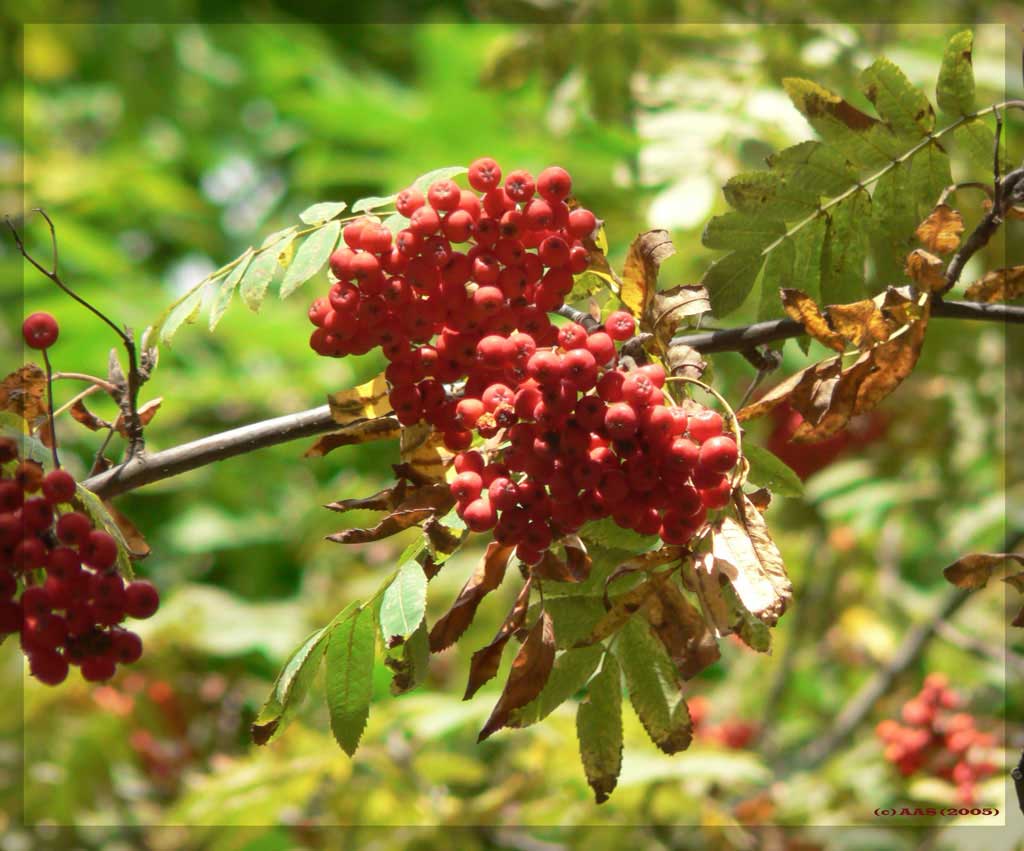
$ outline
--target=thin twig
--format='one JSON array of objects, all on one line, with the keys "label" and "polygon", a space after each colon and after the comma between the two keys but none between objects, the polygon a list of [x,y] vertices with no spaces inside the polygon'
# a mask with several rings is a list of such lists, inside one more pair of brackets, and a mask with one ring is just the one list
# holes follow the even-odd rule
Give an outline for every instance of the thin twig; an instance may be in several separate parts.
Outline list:
[{"label": "thin twig", "polygon": [[54,412],[54,417],[58,416],[75,405],[75,404],[102,389],[99,385],[90,385],[69,400]]},{"label": "thin twig", "polygon": [[600,323],[590,315],[568,305],[562,305],[556,312],[560,315],[582,326],[590,333],[600,329]]},{"label": "thin twig", "polygon": [[106,380],[99,377],[87,374],[74,372],[56,372],[52,375],[54,380],[76,380],[89,382],[97,388],[103,390],[112,396],[116,397],[117,389],[113,384]]}]

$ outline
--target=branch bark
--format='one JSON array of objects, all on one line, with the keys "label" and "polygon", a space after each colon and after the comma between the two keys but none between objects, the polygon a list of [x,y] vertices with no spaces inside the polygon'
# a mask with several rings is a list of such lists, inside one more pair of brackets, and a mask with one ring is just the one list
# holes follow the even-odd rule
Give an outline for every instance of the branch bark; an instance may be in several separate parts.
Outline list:
[{"label": "branch bark", "polygon": [[[324,406],[236,428],[153,454],[137,456],[114,468],[86,479],[82,484],[102,497],[107,498],[228,458],[267,447],[332,431],[340,427],[332,420],[328,406]],[[804,328],[794,320],[786,319],[739,327],[676,337],[673,342],[689,346],[703,353],[730,351],[744,352],[765,343],[804,335]],[[1024,308],[993,304],[935,301],[931,315],[938,317],[1024,324]]]}]

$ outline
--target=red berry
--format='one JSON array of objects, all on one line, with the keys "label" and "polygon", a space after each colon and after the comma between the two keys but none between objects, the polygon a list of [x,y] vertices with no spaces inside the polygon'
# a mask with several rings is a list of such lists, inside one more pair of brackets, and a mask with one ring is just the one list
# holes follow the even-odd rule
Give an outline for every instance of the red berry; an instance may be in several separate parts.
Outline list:
[{"label": "red berry", "polygon": [[518,170],[510,172],[506,178],[504,186],[506,194],[515,202],[527,202],[534,194],[536,186],[532,175],[528,172],[524,170]]},{"label": "red berry", "polygon": [[716,485],[705,488],[701,488],[699,492],[704,506],[708,509],[717,509],[722,508],[730,503],[732,487],[728,479],[724,479]]},{"label": "red berry", "polygon": [[422,237],[427,237],[432,235],[438,231],[441,221],[439,215],[433,208],[424,206],[414,211],[410,217],[409,229],[415,233]]},{"label": "red berry", "polygon": [[702,443],[723,433],[723,420],[717,412],[706,409],[689,417],[688,426],[691,437],[698,442]]},{"label": "red berry", "polygon": [[463,513],[463,518],[468,528],[474,532],[486,532],[493,528],[497,520],[496,510],[486,499],[476,499],[468,504]]},{"label": "red berry", "polygon": [[111,634],[111,650],[117,661],[123,664],[132,664],[142,657],[143,645],[141,638],[133,631],[121,629],[114,629]]},{"label": "red berry", "polygon": [[574,237],[580,239],[590,236],[597,226],[597,221],[595,216],[590,210],[583,208],[578,208],[569,212],[568,219],[568,229],[570,234]]},{"label": "red berry", "polygon": [[588,338],[586,329],[582,326],[574,322],[569,322],[558,328],[558,341],[560,346],[565,350],[576,349],[586,347]]},{"label": "red berry", "polygon": [[604,366],[612,362],[616,356],[616,351],[614,342],[610,336],[604,331],[600,331],[589,335],[586,339],[585,345],[589,351],[593,354],[598,365]]},{"label": "red berry", "polygon": [[565,373],[561,358],[556,352],[545,350],[539,350],[530,357],[527,363],[527,371],[530,376],[543,385],[557,384]]},{"label": "red berry", "polygon": [[44,477],[42,484],[42,491],[47,502],[53,504],[69,502],[74,496],[76,488],[74,478],[64,470],[53,470]]},{"label": "red berry", "polygon": [[403,216],[410,218],[414,212],[424,206],[426,200],[423,195],[418,189],[411,187],[400,192],[396,198],[396,210]]},{"label": "red berry", "polygon": [[494,160],[488,157],[484,157],[476,160],[470,165],[467,177],[471,186],[478,191],[487,192],[497,187],[500,182],[502,173],[500,168]]},{"label": "red berry", "polygon": [[53,517],[53,508],[44,498],[34,498],[24,502],[21,510],[22,522],[27,533],[35,533],[42,532],[50,527]]},{"label": "red berry", "polygon": [[720,435],[706,440],[700,447],[699,464],[707,469],[720,473],[726,473],[734,467],[738,459],[738,453],[736,443],[729,437]]},{"label": "red berry", "polygon": [[127,614],[136,619],[144,619],[149,617],[157,611],[159,604],[159,593],[153,584],[144,580],[135,580],[128,584],[125,590],[125,609]]},{"label": "red berry", "polygon": [[486,410],[483,402],[476,398],[468,397],[459,401],[456,407],[455,419],[463,428],[470,429],[475,427],[480,417],[484,414]]},{"label": "red berry", "polygon": [[570,257],[570,251],[569,246],[561,236],[553,235],[544,239],[539,246],[538,255],[544,264],[551,268],[560,268],[568,265]]},{"label": "red berry", "polygon": [[454,181],[447,179],[437,181],[430,186],[427,193],[427,200],[434,209],[440,211],[452,211],[458,208],[461,198],[461,189]]},{"label": "red berry", "polygon": [[30,674],[44,684],[54,686],[58,685],[66,679],[69,669],[68,662],[63,655],[54,650],[39,649],[33,652],[29,657]]},{"label": "red berry", "polygon": [[22,330],[25,343],[31,348],[39,350],[47,349],[55,343],[59,335],[59,328],[55,319],[51,314],[43,312],[37,312],[26,318],[23,323]]},{"label": "red berry", "polygon": [[605,330],[613,340],[620,341],[624,341],[633,336],[635,329],[635,320],[630,314],[624,311],[615,311],[607,317],[605,324]]},{"label": "red berry", "polygon": [[566,170],[557,166],[552,166],[545,169],[537,176],[537,191],[544,199],[554,202],[563,200],[570,194],[572,185],[571,178]]},{"label": "red berry", "polygon": [[57,539],[66,544],[77,544],[84,540],[92,529],[92,523],[87,516],[79,512],[70,512],[59,517],[56,526]]},{"label": "red berry", "polygon": [[80,668],[81,673],[84,679],[91,682],[98,682],[107,680],[113,677],[116,671],[116,664],[113,659],[105,655],[95,655],[88,657],[82,661]]},{"label": "red berry", "polygon": [[82,560],[91,567],[102,570],[110,567],[116,562],[118,551],[117,544],[112,536],[101,530],[92,530],[80,545]]},{"label": "red berry", "polygon": [[637,413],[631,405],[624,403],[615,403],[609,407],[605,417],[605,427],[610,437],[616,440],[628,438],[636,433],[638,422]]},{"label": "red berry", "polygon": [[467,504],[475,500],[480,496],[483,485],[481,476],[477,472],[467,471],[457,475],[450,485],[450,490],[452,494],[459,503]]}]

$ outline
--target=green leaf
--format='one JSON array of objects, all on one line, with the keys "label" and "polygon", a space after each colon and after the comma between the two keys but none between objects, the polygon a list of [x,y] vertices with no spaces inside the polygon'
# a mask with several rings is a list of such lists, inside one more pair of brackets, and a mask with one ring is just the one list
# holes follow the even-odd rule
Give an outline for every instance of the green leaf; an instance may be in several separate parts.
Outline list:
[{"label": "green leaf", "polygon": [[785,234],[785,225],[780,221],[738,212],[729,212],[710,219],[702,234],[701,241],[704,246],[713,249],[745,249],[751,251],[759,250]]},{"label": "green leaf", "polygon": [[389,196],[372,196],[358,200],[352,206],[352,213],[368,212],[394,203],[397,198],[397,194],[393,194]]},{"label": "green leaf", "polygon": [[749,479],[752,483],[766,487],[774,493],[788,497],[801,497],[804,491],[803,484],[798,475],[784,462],[768,450],[755,444],[744,442],[743,453],[750,465]]},{"label": "green leaf", "polygon": [[206,285],[197,288],[190,293],[173,308],[162,325],[159,338],[161,343],[169,343],[175,334],[183,324],[195,322],[201,308]]},{"label": "green leaf", "polygon": [[953,183],[949,156],[932,141],[910,159],[910,186],[915,205],[913,231],[931,213],[937,203],[942,192]]},{"label": "green leaf", "polygon": [[299,214],[300,221],[308,225],[314,225],[324,223],[333,219],[347,208],[346,202],[321,202],[311,205]]},{"label": "green leaf", "polygon": [[96,528],[103,529],[115,539],[118,551],[116,565],[119,573],[127,580],[134,579],[134,574],[131,561],[129,556],[130,548],[127,541],[116,522],[114,521],[103,502],[96,494],[76,482],[76,490],[75,501],[90,518]]},{"label": "green leaf", "polygon": [[823,251],[821,290],[821,304],[846,304],[862,299],[866,294],[865,277],[865,263],[867,242],[865,226],[870,215],[871,198],[865,192],[860,190],[831,209]]},{"label": "green leaf", "polygon": [[390,215],[382,221],[382,225],[391,232],[393,236],[397,235],[400,231],[408,227],[410,220],[406,217],[397,212]]},{"label": "green leaf", "polygon": [[707,289],[715,317],[721,318],[738,309],[746,299],[753,287],[764,258],[760,252],[734,251],[718,259],[708,268],[700,282]]},{"label": "green leaf", "polygon": [[557,649],[565,649],[590,635],[593,627],[606,612],[602,597],[598,595],[576,595],[556,597],[546,596],[543,607],[551,616],[554,626]]},{"label": "green leaf", "polygon": [[762,621],[756,617],[743,605],[731,584],[727,583],[721,587],[721,593],[733,615],[733,619],[736,624],[734,631],[746,645],[757,652],[768,653],[771,649],[772,636],[770,628]]},{"label": "green leaf", "polygon": [[468,168],[460,166],[453,166],[451,167],[444,167],[430,171],[420,176],[414,180],[412,186],[425,194],[432,183],[442,180],[450,179],[468,173]]},{"label": "green leaf", "polygon": [[589,543],[605,549],[610,549],[633,553],[640,553],[651,549],[660,543],[660,538],[656,535],[642,535],[632,530],[622,528],[611,518],[604,518],[599,520],[589,521],[579,530],[580,537]]},{"label": "green leaf", "polygon": [[676,753],[688,747],[692,738],[692,725],[685,703],[681,698],[676,669],[661,643],[651,633],[645,621],[635,615],[624,625],[614,646],[616,655],[625,675],[633,708],[652,741],[665,753]]},{"label": "green leaf", "polygon": [[397,574],[382,596],[380,611],[380,623],[383,637],[386,642],[398,635],[404,639],[411,635],[423,621],[425,611],[427,587],[427,580],[421,564],[413,558],[405,561],[399,569]]},{"label": "green leaf", "polygon": [[318,230],[309,235],[301,245],[288,268],[280,289],[280,297],[284,299],[321,270],[332,252],[340,234],[342,224],[338,221],[331,221]]},{"label": "green leaf", "polygon": [[772,171],[761,170],[741,173],[729,179],[723,188],[725,199],[734,209],[750,216],[788,220],[805,217],[817,209],[817,198],[797,182],[788,180],[786,176]]},{"label": "green leaf", "polygon": [[267,290],[279,267],[279,256],[287,250],[295,236],[294,232],[290,232],[260,252],[251,263],[242,278],[239,289],[242,298],[251,310],[258,311],[266,294]]},{"label": "green leaf", "polygon": [[901,136],[921,137],[934,130],[935,120],[934,111],[925,94],[915,87],[897,65],[885,58],[880,58],[861,73],[861,84],[866,96],[873,104],[881,117]]},{"label": "green leaf", "polygon": [[402,694],[412,689],[424,681],[429,669],[430,650],[429,643],[429,632],[424,619],[402,645],[399,658],[389,660],[388,664],[393,672],[391,693],[395,695]]},{"label": "green leaf", "polygon": [[881,177],[876,184],[872,198],[871,212],[872,218],[870,225],[890,254],[901,266],[906,254],[917,244],[914,232],[917,225],[915,221],[916,210],[910,184],[910,162],[904,162],[894,167]]},{"label": "green leaf", "polygon": [[0,411],[0,436],[15,440],[18,444],[19,456],[33,460],[45,466],[50,464],[52,457],[51,450],[36,438],[26,433],[27,425],[26,421],[19,415],[10,411]]},{"label": "green leaf", "polygon": [[252,735],[255,743],[261,745],[268,743],[281,733],[300,707],[318,671],[323,658],[326,644],[327,628],[321,628],[310,635],[299,648],[295,650],[276,678],[273,688],[252,726]]},{"label": "green leaf", "polygon": [[215,330],[233,298],[238,285],[249,265],[255,251],[250,247],[239,259],[237,264],[228,276],[221,284],[216,294],[210,311],[209,328],[211,332]]},{"label": "green leaf", "polygon": [[[986,174],[991,174],[994,159],[995,143],[995,136],[993,131],[983,119],[972,119],[959,126],[953,131],[953,135],[955,143],[971,161],[974,166],[984,170]],[[1002,173],[1008,171],[1010,167],[1004,144],[1000,149],[1000,166]]]},{"label": "green leaf", "polygon": [[965,116],[975,111],[975,85],[972,62],[973,34],[969,29],[954,35],[947,44],[943,58],[936,86],[936,97],[939,108],[948,115]]},{"label": "green leaf", "polygon": [[767,161],[770,167],[785,178],[790,185],[800,186],[808,195],[817,199],[834,196],[848,189],[856,182],[857,174],[845,157],[834,147],[815,141],[806,141],[769,155]]},{"label": "green leaf", "polygon": [[794,280],[793,275],[793,268],[795,256],[794,241],[804,233],[809,226],[805,226],[793,237],[786,237],[768,253],[760,275],[760,281],[755,284],[759,292],[757,320],[763,321],[785,317],[779,292],[781,288],[791,286],[790,282]]},{"label": "green leaf", "polygon": [[607,799],[615,787],[621,770],[623,741],[621,677],[619,667],[612,655],[604,654],[601,672],[590,681],[587,695],[577,709],[576,728],[582,764],[588,783],[594,791],[596,802],[601,803]]},{"label": "green leaf", "polygon": [[541,692],[534,700],[522,707],[511,712],[508,727],[526,727],[542,720],[563,703],[584,687],[596,669],[604,654],[604,646],[597,644],[583,648],[567,650],[556,659],[551,673]]},{"label": "green leaf", "polygon": [[333,734],[337,742],[349,756],[354,755],[368,718],[372,689],[372,678],[375,648],[375,612],[373,606],[360,606],[339,623],[330,628],[326,652],[326,694]]}]

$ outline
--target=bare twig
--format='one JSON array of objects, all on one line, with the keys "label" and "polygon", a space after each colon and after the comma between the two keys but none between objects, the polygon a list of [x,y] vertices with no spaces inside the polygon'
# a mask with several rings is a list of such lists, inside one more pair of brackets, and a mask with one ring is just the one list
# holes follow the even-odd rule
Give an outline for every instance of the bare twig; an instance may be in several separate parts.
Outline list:
[{"label": "bare twig", "polygon": [[99,377],[77,372],[56,372],[52,375],[54,380],[76,380],[88,382],[96,387],[96,389],[101,389],[110,395],[116,398],[117,388],[110,382]]},{"label": "bare twig", "polygon": [[590,315],[582,311],[576,309],[568,305],[562,305],[556,312],[560,315],[582,326],[590,333],[600,329],[600,323]]}]

